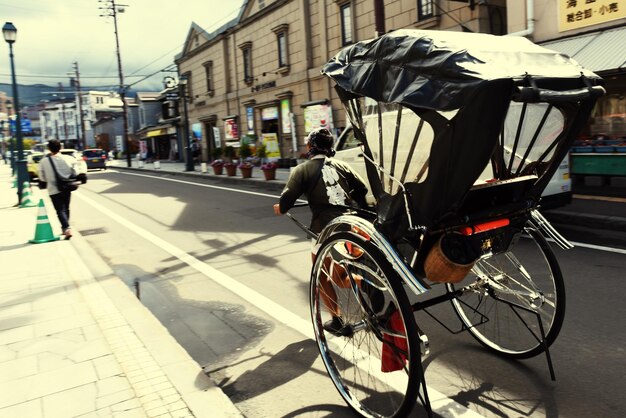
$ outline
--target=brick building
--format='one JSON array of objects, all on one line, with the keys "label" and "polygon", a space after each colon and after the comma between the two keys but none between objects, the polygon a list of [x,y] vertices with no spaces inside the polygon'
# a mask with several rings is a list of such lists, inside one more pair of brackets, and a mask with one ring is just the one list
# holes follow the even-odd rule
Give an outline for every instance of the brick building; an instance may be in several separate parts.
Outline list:
[{"label": "brick building", "polygon": [[[455,0],[245,0],[238,17],[209,34],[195,23],[191,25],[182,51],[175,59],[180,74],[188,78],[188,119],[192,130],[201,134],[202,161],[207,161],[215,146],[238,145],[241,140],[266,143],[278,158],[296,158],[304,149],[304,139],[310,130],[319,126],[328,126],[337,132],[346,126],[346,117],[329,80],[320,74],[321,67],[345,45],[375,37],[379,33],[403,28],[463,31],[526,36],[538,43],[573,35],[623,26],[626,21],[624,13],[626,0],[597,0],[597,7],[607,7],[605,15],[601,16],[590,26],[567,26],[569,15],[576,21],[576,13],[567,9],[572,0]],[[622,71],[624,65],[606,71]]]}]

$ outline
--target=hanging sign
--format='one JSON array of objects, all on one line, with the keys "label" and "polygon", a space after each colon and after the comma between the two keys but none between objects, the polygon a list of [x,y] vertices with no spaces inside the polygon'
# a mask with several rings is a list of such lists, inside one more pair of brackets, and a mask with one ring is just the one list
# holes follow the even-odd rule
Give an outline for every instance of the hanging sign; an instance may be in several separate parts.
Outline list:
[{"label": "hanging sign", "polygon": [[269,107],[261,110],[261,116],[262,120],[273,120],[278,119],[278,107]]},{"label": "hanging sign", "polygon": [[246,108],[247,122],[247,133],[250,134],[254,134],[254,108],[252,107],[248,107]]},{"label": "hanging sign", "polygon": [[332,131],[333,127],[332,112],[331,106],[327,104],[319,104],[305,107],[304,109],[305,131],[306,134],[310,133],[312,130],[320,128],[326,128]]},{"label": "hanging sign", "polygon": [[271,161],[280,158],[280,151],[278,141],[278,137],[276,133],[262,133],[262,142],[265,146],[267,158]]},{"label": "hanging sign", "polygon": [[227,141],[231,140],[235,140],[239,139],[238,125],[236,121],[236,119],[232,118],[233,119],[228,119],[224,120],[225,138]]},{"label": "hanging sign", "polygon": [[289,99],[281,99],[281,109],[282,131],[283,134],[291,134],[291,121],[289,116],[290,114],[290,106]]},{"label": "hanging sign", "polygon": [[559,32],[585,27],[624,18],[626,17],[626,1],[622,0],[558,0],[558,14]]},{"label": "hanging sign", "polygon": [[217,147],[221,147],[221,142],[220,131],[217,127],[213,127],[213,133],[215,145]]}]

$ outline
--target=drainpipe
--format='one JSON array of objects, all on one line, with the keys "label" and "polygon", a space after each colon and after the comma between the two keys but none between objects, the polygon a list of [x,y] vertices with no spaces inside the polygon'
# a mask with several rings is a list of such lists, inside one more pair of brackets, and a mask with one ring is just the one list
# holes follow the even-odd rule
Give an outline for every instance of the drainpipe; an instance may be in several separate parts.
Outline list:
[{"label": "drainpipe", "polygon": [[527,20],[526,29],[521,31],[516,32],[507,34],[507,36],[528,36],[533,34],[534,30],[534,0],[526,0],[526,12]]},{"label": "drainpipe", "polygon": [[375,37],[378,37],[384,35],[386,31],[385,28],[385,17],[383,0],[374,0],[374,4],[375,26]]}]

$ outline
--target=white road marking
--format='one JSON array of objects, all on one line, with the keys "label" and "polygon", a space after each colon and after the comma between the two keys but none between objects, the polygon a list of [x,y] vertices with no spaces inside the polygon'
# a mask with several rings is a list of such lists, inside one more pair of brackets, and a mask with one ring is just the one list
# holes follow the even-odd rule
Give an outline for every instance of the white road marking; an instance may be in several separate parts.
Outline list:
[{"label": "white road marking", "polygon": [[[215,282],[236,294],[272,317],[278,322],[282,323],[310,339],[315,340],[310,321],[305,320],[268,298],[207,264],[166,241],[158,236],[138,226],[88,197],[83,193],[78,193],[74,195],[129,230],[134,232],[145,239],[193,268]],[[479,418],[483,416],[460,404],[429,386],[428,391],[433,411],[445,418],[463,417],[468,418]],[[163,179],[184,183],[188,182],[171,179]],[[190,183],[200,186],[213,187],[220,187]],[[260,194],[253,192],[249,192],[253,194]],[[233,190],[227,188],[223,190]]]},{"label": "white road marking", "polygon": [[[611,252],[621,254],[626,254],[626,250],[622,249],[609,247],[590,244],[571,241],[570,242],[576,247],[580,247],[592,249],[602,251]],[[555,241],[551,240],[549,241],[553,242]]]},{"label": "white road marking", "polygon": [[124,172],[117,172],[120,174],[150,178],[179,183],[193,185],[201,187],[211,188],[221,190],[239,193],[254,195],[273,198],[279,198],[280,196],[271,194],[237,189],[226,187],[212,185],[170,178],[166,178],[158,176],[154,176],[145,174],[130,173]]}]

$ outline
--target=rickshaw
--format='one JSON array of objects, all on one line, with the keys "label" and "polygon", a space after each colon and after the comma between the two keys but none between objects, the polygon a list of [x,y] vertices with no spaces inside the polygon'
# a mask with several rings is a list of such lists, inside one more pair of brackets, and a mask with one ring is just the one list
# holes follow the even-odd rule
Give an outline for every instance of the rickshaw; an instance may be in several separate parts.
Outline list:
[{"label": "rickshaw", "polygon": [[[419,404],[429,417],[433,415],[421,360],[428,349],[428,337],[416,321],[416,311],[429,313],[433,306],[449,302],[460,324],[460,331],[469,333],[490,352],[512,359],[524,359],[544,353],[552,380],[554,373],[549,348],[559,334],[565,313],[565,290],[561,270],[548,240],[565,249],[573,247],[540,213],[542,192],[586,122],[597,98],[604,94],[601,78],[562,54],[540,47],[525,38],[445,31],[399,30],[346,47],[323,66],[322,73],[332,80],[361,147],[360,157],[365,159],[368,180],[376,202],[374,210],[353,209],[332,221],[317,235],[307,231],[321,245],[310,276],[310,311],[318,348],[330,378],[347,404],[363,417],[403,417]],[[341,333],[325,331],[323,324],[331,317],[325,302],[330,298],[337,304],[345,324]],[[331,281],[333,291],[329,293],[323,282]],[[439,295],[428,297],[436,287]]]}]

